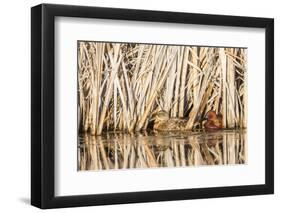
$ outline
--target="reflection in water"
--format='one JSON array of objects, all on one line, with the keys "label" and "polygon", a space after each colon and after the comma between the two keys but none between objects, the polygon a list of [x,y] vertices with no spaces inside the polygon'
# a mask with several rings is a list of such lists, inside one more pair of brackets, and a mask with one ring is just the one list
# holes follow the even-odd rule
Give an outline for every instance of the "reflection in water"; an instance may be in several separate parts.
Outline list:
[{"label": "reflection in water", "polygon": [[247,141],[246,130],[221,130],[213,132],[180,132],[158,133],[137,133],[133,134],[115,133],[109,133],[99,136],[92,136],[89,134],[83,134],[79,136],[78,159],[78,170],[93,170],[116,169],[148,168],[163,167],[182,167],[189,166],[210,165],[243,164],[247,162]]}]

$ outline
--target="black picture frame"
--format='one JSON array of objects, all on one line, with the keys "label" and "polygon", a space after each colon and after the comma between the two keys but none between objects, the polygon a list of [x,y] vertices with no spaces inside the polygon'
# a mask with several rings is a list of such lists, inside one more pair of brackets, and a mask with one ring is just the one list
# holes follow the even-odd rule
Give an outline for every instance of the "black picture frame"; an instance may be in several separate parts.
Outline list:
[{"label": "black picture frame", "polygon": [[[270,18],[264,18],[232,16],[186,13],[122,9],[95,7],[42,4],[31,8],[31,124],[31,204],[40,208],[52,208],[84,206],[129,203],[150,202],[188,199],[209,198],[269,194],[274,193],[274,20]],[[265,184],[257,185],[235,186],[216,187],[210,188],[186,189],[122,193],[62,196],[57,197],[54,195],[55,183],[54,159],[55,141],[54,135],[55,131],[55,88],[54,81],[55,75],[54,62],[55,58],[54,35],[54,21],[57,16],[69,17],[92,18],[154,22],[191,24],[261,28],[265,29],[266,38],[265,59],[265,89],[266,99],[265,113],[266,117],[265,140]]]}]

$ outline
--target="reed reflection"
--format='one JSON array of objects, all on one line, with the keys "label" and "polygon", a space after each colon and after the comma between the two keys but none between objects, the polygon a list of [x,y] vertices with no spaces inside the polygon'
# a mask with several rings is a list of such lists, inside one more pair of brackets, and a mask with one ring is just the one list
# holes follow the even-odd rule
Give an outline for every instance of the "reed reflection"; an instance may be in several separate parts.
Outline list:
[{"label": "reed reflection", "polygon": [[215,165],[226,165],[243,164],[247,163],[247,135],[246,130],[222,130],[213,132],[168,132],[164,133],[150,132],[144,132],[132,134],[116,133],[107,133],[99,136],[95,136],[86,133],[79,136],[78,161],[78,170],[93,170],[124,169],[145,168],[168,167],[181,167],[192,166]]}]

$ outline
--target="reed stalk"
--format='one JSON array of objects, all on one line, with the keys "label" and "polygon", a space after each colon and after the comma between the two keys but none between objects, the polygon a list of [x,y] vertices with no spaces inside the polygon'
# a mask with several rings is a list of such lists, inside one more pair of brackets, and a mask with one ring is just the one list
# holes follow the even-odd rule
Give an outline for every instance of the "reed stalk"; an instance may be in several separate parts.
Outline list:
[{"label": "reed stalk", "polygon": [[242,48],[225,48],[203,47],[175,46],[146,44],[93,42],[79,41],[78,46],[78,102],[79,132],[89,132],[93,135],[99,135],[107,131],[120,131],[131,133],[148,129],[151,115],[159,110],[166,110],[173,117],[185,117],[189,119],[186,129],[193,129],[198,122],[198,118],[209,110],[213,110],[223,115],[223,128],[246,128],[247,120],[247,50]]}]

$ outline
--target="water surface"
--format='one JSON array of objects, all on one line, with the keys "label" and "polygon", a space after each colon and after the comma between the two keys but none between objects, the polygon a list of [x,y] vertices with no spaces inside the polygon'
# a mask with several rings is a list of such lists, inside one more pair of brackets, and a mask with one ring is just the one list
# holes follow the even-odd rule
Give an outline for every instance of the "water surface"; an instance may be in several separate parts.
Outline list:
[{"label": "water surface", "polygon": [[108,132],[100,136],[93,136],[87,133],[79,135],[78,152],[78,170],[95,170],[118,169],[152,168],[163,167],[184,167],[188,166],[217,165],[226,165],[243,164],[247,163],[247,135],[246,130],[219,130],[221,131],[207,132],[202,131],[194,132],[145,132],[130,134]]}]

